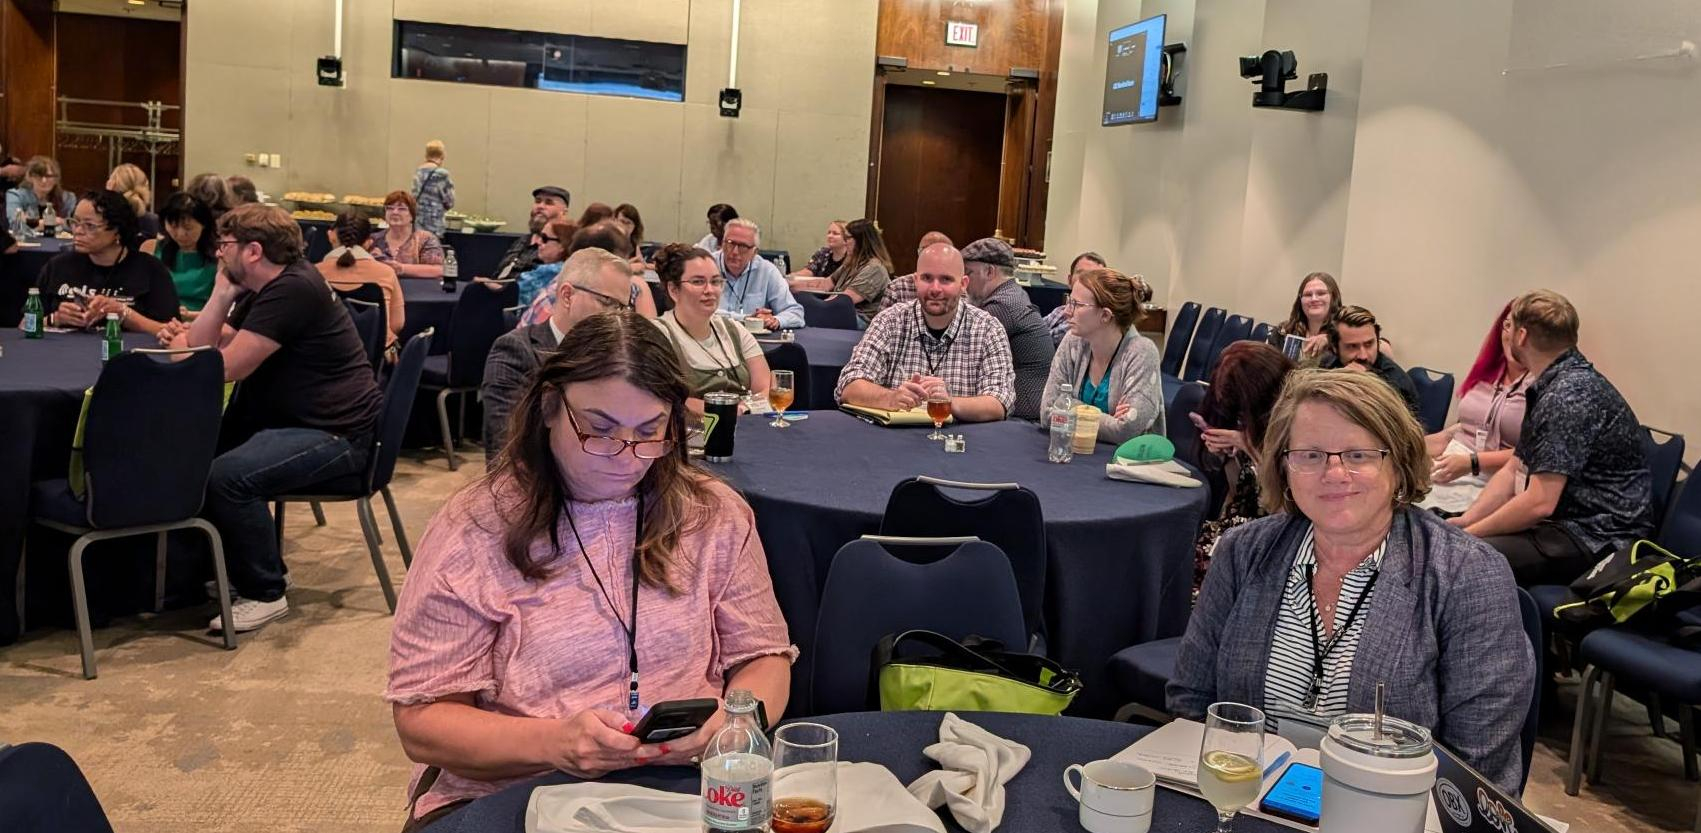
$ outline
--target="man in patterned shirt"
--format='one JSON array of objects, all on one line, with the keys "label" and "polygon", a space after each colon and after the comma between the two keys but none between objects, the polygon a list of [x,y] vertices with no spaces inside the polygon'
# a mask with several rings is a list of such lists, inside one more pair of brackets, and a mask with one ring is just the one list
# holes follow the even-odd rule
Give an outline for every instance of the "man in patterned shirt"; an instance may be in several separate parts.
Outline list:
[{"label": "man in patterned shirt", "polygon": [[[1080,254],[1072,261],[1067,279],[1067,288],[1072,290],[1077,279],[1083,272],[1109,267],[1104,258],[1095,252],[1088,251]],[[1054,346],[1060,344],[1063,338],[1069,332],[1068,303],[1061,303],[1044,317],[1053,341]]]},{"label": "man in patterned shirt", "polygon": [[1011,245],[997,238],[989,237],[972,242],[962,250],[967,272],[969,297],[976,306],[992,315],[1004,327],[1010,343],[1016,381],[1017,399],[1009,415],[1017,419],[1038,420],[1041,409],[1041,400],[1049,374],[1055,348],[1043,318],[1023,287],[1014,281],[1015,256]]},{"label": "man in patterned shirt", "polygon": [[[892,278],[880,301],[882,310],[903,302],[916,300],[915,273]],[[921,252],[934,244],[954,245],[948,236],[937,230],[928,232],[923,235],[917,248],[918,260]]]},{"label": "man in patterned shirt", "polygon": [[963,255],[948,244],[933,244],[921,252],[914,279],[919,298],[886,309],[875,317],[841,373],[835,397],[840,403],[898,411],[913,409],[934,397],[949,397],[955,420],[968,422],[1004,420],[1015,402],[1014,372],[1008,339],[998,319],[964,301],[966,282]]},{"label": "man in patterned shirt", "polygon": [[1495,474],[1468,512],[1450,522],[1485,540],[1506,556],[1520,585],[1569,583],[1583,573],[1604,551],[1620,548],[1654,533],[1651,478],[1643,447],[1644,430],[1627,402],[1576,348],[1579,326],[1578,313],[1566,298],[1550,291],[1536,290],[1515,299],[1504,325],[1511,353],[1536,379],[1526,393],[1527,408],[1515,457]]}]

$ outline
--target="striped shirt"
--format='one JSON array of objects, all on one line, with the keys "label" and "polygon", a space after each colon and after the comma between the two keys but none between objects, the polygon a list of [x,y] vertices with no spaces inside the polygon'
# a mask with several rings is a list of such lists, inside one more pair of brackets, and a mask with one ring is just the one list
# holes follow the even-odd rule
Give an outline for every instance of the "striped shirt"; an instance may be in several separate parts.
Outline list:
[{"label": "striped shirt", "polygon": [[[1325,718],[1346,713],[1352,668],[1364,624],[1370,615],[1375,581],[1387,544],[1385,540],[1343,579],[1333,618],[1334,640],[1325,634],[1310,584],[1317,563],[1313,531],[1308,528],[1289,573],[1283,593],[1265,677],[1265,710],[1289,711],[1299,707]],[[1305,709],[1310,693],[1318,649],[1324,654],[1320,696],[1313,707]]]}]

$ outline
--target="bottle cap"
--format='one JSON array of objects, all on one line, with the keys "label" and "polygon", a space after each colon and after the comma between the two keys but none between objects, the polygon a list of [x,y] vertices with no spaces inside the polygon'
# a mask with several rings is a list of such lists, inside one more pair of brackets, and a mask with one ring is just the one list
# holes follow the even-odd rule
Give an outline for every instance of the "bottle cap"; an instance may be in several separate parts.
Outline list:
[{"label": "bottle cap", "polygon": [[119,316],[117,312],[110,312],[105,315],[107,320],[117,320]]}]

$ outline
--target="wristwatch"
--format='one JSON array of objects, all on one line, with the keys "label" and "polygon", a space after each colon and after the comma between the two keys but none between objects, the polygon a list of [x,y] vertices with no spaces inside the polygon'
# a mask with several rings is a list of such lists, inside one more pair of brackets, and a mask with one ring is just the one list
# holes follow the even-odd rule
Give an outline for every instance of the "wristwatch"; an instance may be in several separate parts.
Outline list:
[{"label": "wristwatch", "polygon": [[1471,472],[1472,476],[1480,476],[1481,472],[1479,455],[1475,450],[1470,453]]}]

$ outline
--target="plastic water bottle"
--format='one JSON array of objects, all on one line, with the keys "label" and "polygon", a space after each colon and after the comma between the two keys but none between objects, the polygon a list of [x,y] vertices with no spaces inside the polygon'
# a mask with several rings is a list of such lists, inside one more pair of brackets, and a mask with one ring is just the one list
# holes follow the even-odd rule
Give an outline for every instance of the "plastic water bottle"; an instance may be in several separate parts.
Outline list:
[{"label": "plastic water bottle", "polygon": [[1069,463],[1073,457],[1073,436],[1075,432],[1076,423],[1074,390],[1072,384],[1061,384],[1058,396],[1051,406],[1047,415],[1050,438],[1048,454],[1048,461],[1055,463]]},{"label": "plastic water bottle", "polygon": [[56,233],[56,228],[59,222],[56,212],[51,204],[47,204],[43,208],[40,215],[40,225],[44,236],[50,236]]},{"label": "plastic water bottle", "polygon": [[34,235],[29,226],[25,210],[21,208],[19,208],[12,219],[11,232],[14,238],[20,240],[26,240]]},{"label": "plastic water bottle", "polygon": [[452,293],[455,291],[458,278],[458,261],[454,248],[445,247],[443,267],[442,288],[444,292]]},{"label": "plastic water bottle", "polygon": [[106,313],[105,320],[105,330],[102,342],[102,362],[107,361],[123,352],[122,331],[118,313]]},{"label": "plastic water bottle", "polygon": [[21,322],[26,338],[39,339],[44,337],[45,319],[44,307],[38,287],[29,288]]},{"label": "plastic water bottle", "polygon": [[768,828],[771,812],[772,747],[759,726],[755,717],[756,699],[750,691],[740,689],[728,692],[725,701],[726,723],[705,748],[701,771],[701,788],[703,828],[707,833],[760,833]]}]

